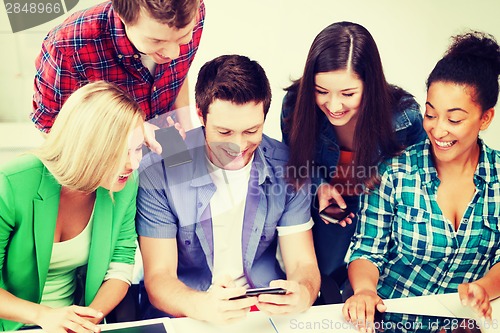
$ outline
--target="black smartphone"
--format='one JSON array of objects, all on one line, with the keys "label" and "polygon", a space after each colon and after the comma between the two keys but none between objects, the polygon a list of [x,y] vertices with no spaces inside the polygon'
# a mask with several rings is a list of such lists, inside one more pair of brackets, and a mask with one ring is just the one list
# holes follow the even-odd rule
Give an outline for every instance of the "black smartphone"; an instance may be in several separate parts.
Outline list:
[{"label": "black smartphone", "polygon": [[320,217],[327,221],[331,223],[338,223],[347,217],[350,213],[348,210],[340,208],[338,204],[336,203],[332,203],[324,209],[319,213]]},{"label": "black smartphone", "polygon": [[[169,126],[171,127],[161,128],[155,131],[155,138],[158,143],[162,146],[162,151],[161,155],[164,160],[164,162],[167,167],[171,167],[179,165],[186,163],[193,161],[192,160],[189,150],[184,140],[178,131],[174,126]],[[149,152],[149,149],[147,148],[146,152]]]},{"label": "black smartphone", "polygon": [[163,323],[154,323],[152,324],[145,324],[136,326],[120,328],[110,329],[106,329],[106,327],[104,327],[103,332],[112,333],[167,333],[165,326]]},{"label": "black smartphone", "polygon": [[286,294],[287,291],[285,289],[281,288],[266,287],[263,287],[259,288],[253,288],[247,289],[245,295],[240,296],[236,297],[230,298],[230,300],[234,300],[243,298],[247,297],[256,296],[263,294],[273,294],[282,295]]}]

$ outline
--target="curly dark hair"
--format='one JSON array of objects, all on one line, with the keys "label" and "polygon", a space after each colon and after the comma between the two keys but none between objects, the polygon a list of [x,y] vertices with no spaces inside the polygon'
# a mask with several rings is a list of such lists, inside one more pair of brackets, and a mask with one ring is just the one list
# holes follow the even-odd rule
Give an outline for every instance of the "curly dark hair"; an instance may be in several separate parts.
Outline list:
[{"label": "curly dark hair", "polygon": [[452,43],[441,60],[436,65],[430,74],[427,80],[427,90],[433,82],[451,82],[466,85],[472,88],[472,98],[474,102],[481,106],[482,110],[485,111],[495,106],[497,102],[499,93],[499,84],[498,80],[500,73],[500,47],[495,38],[491,35],[483,32],[475,31],[468,32],[452,37]]}]

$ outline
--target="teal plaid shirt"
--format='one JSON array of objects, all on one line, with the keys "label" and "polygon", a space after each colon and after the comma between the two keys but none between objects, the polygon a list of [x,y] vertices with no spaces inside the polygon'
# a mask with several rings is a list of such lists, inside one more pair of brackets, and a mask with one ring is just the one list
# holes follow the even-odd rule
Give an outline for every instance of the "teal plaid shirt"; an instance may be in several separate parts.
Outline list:
[{"label": "teal plaid shirt", "polygon": [[381,298],[394,298],[456,292],[459,284],[474,281],[484,276],[489,269],[500,261],[500,232],[499,227],[500,205],[500,152],[489,148],[479,139],[480,152],[479,161],[474,177],[476,191],[464,215],[457,231],[450,222],[446,220],[437,203],[436,196],[440,180],[431,158],[430,143],[428,139],[410,147],[399,156],[393,158],[380,166],[381,183],[379,187],[370,194],[362,197],[361,207],[357,232],[353,238],[350,261],[362,258],[370,261],[379,269],[380,275],[378,291]]}]

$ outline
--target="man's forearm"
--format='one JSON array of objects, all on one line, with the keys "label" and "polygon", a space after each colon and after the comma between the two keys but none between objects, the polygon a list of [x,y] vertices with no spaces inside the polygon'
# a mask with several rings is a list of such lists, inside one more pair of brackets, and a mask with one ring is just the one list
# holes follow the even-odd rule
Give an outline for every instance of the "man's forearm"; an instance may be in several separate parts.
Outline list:
[{"label": "man's forearm", "polygon": [[203,315],[204,312],[202,300],[206,293],[207,292],[198,291],[188,287],[176,277],[163,275],[158,275],[145,280],[145,284],[149,299],[152,305],[164,312],[176,317],[180,317],[184,316],[201,320],[206,320]]},{"label": "man's forearm", "polygon": [[312,263],[308,264],[303,264],[296,268],[289,274],[287,274],[287,280],[295,281],[299,283],[299,285],[304,286],[307,290],[309,294],[310,298],[309,305],[312,305],[316,299],[318,295],[321,282],[320,273],[316,264]]},{"label": "man's forearm", "polygon": [[176,113],[177,120],[185,131],[189,131],[193,128],[193,124],[191,120],[191,116],[189,104],[189,92],[188,87],[189,85],[187,77],[180,89],[177,97],[174,103],[173,108]]}]

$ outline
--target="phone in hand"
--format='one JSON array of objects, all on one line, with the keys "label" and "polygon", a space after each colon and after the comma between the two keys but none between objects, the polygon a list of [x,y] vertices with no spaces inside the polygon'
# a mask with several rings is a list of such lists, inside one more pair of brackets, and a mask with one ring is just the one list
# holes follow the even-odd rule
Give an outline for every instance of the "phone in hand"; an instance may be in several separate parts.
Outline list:
[{"label": "phone in hand", "polygon": [[261,288],[253,288],[247,289],[245,295],[230,298],[230,300],[242,299],[242,298],[254,296],[258,296],[262,294],[271,294],[282,295],[286,294],[286,290],[282,288],[267,287],[263,287]]},{"label": "phone in hand", "polygon": [[[189,150],[184,140],[177,129],[173,126],[169,126],[171,127],[162,128],[155,130],[155,138],[158,143],[162,146],[162,157],[166,166],[171,167],[191,162],[192,160]],[[149,152],[149,148],[146,148],[146,152],[142,152],[145,153]]]},{"label": "phone in hand", "polygon": [[340,208],[338,204],[336,203],[332,203],[324,209],[319,213],[320,217],[327,221],[331,223],[338,223],[350,215],[350,211]]}]

